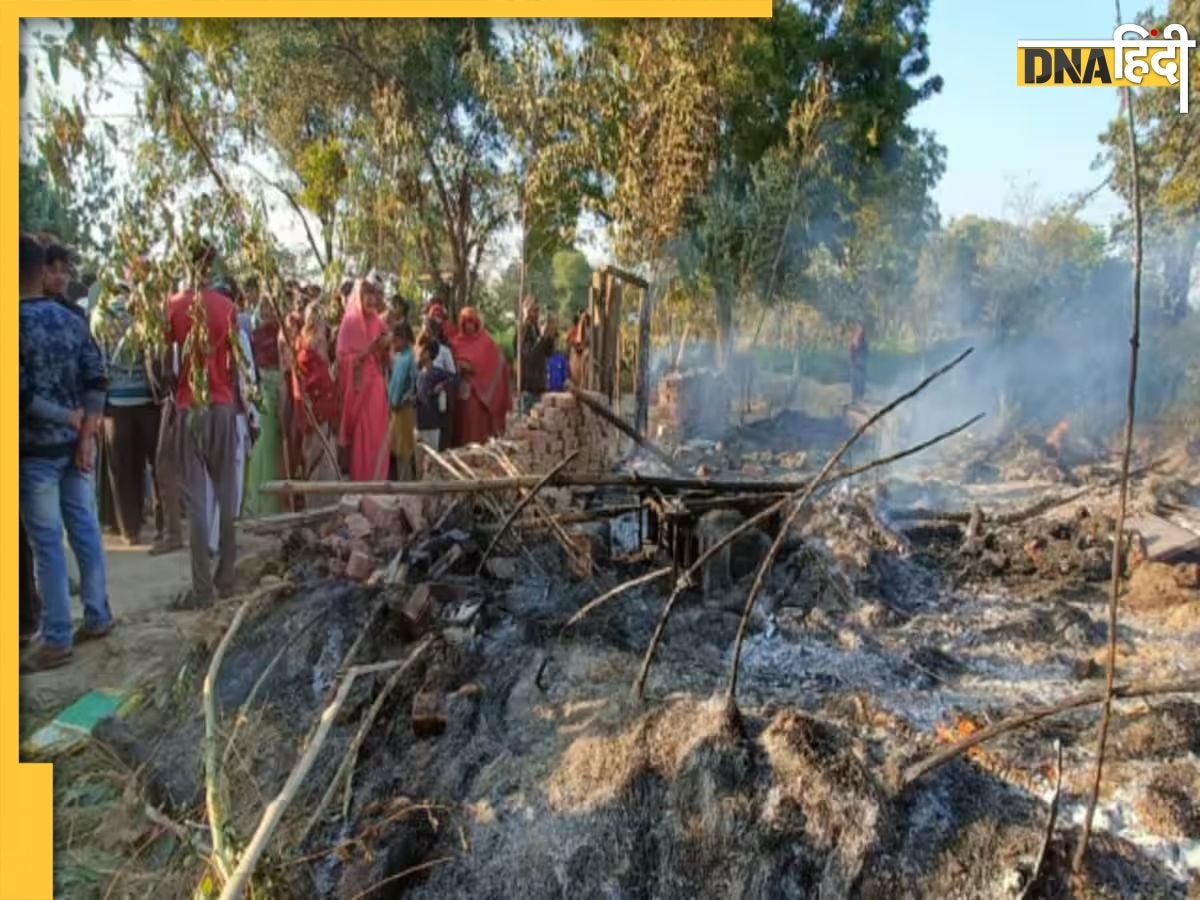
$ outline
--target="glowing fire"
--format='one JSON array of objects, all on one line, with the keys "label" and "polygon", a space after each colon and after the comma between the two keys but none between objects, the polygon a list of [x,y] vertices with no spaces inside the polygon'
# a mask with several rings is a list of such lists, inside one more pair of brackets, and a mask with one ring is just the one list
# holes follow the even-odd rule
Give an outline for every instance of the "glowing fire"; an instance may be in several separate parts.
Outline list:
[{"label": "glowing fire", "polygon": [[1061,443],[1069,428],[1069,421],[1064,418],[1058,422],[1048,434],[1045,439],[1046,443],[1057,450],[1061,449]]}]

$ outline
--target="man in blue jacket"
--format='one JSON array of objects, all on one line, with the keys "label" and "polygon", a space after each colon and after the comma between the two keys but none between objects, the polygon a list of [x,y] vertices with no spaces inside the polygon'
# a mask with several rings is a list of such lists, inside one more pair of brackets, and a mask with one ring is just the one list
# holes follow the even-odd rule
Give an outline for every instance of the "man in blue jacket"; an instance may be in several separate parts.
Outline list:
[{"label": "man in blue jacket", "polygon": [[[92,339],[85,318],[43,293],[44,249],[32,236],[20,236],[19,390],[20,394],[20,515],[33,549],[38,586],[42,601],[42,641],[21,664],[22,672],[55,668],[71,661],[73,643],[105,637],[113,626],[107,597],[105,561],[96,509],[96,493],[93,478],[97,435],[104,411],[107,383],[103,358]],[[84,615],[82,626],[73,632],[66,560],[62,539],[63,527],[78,563]]]}]

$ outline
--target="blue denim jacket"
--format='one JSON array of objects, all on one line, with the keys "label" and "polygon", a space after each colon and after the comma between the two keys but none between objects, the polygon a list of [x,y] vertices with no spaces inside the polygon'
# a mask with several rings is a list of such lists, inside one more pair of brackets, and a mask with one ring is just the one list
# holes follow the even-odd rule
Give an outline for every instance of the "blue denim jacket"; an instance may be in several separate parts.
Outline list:
[{"label": "blue denim jacket", "polygon": [[19,310],[20,455],[25,456],[64,456],[73,453],[77,438],[76,432],[64,421],[65,413],[82,407],[89,415],[103,414],[107,384],[104,360],[98,347],[91,337],[87,321],[51,298],[40,297],[21,300]]}]

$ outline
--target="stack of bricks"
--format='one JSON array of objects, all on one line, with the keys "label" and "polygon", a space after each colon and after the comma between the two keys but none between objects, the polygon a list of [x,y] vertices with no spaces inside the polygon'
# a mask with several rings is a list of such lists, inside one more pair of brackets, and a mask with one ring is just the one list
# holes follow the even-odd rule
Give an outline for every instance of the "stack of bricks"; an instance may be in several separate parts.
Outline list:
[{"label": "stack of bricks", "polygon": [[515,446],[511,457],[519,469],[530,474],[546,473],[574,451],[580,451],[563,472],[578,474],[608,471],[617,453],[617,435],[612,426],[602,420],[571,394],[547,392],[524,420],[513,430],[508,439]]},{"label": "stack of bricks", "polygon": [[[544,475],[575,450],[580,452],[562,472],[572,474],[607,473],[618,455],[618,436],[614,428],[581,403],[569,392],[545,393],[526,418],[511,421],[509,432],[497,445],[523,475]],[[502,478],[511,475],[486,447],[471,445],[454,450],[453,456],[481,478]],[[426,457],[423,466],[423,479],[443,480],[451,476],[442,468]],[[550,491],[545,489],[539,495],[546,504]],[[607,405],[601,394],[589,393],[592,397]]]},{"label": "stack of bricks", "polygon": [[662,378],[659,384],[658,405],[655,416],[658,427],[654,434],[661,440],[676,442],[692,437],[717,437],[728,427],[728,411],[729,401],[727,379],[718,372],[710,369],[693,369],[687,371],[670,373]]}]

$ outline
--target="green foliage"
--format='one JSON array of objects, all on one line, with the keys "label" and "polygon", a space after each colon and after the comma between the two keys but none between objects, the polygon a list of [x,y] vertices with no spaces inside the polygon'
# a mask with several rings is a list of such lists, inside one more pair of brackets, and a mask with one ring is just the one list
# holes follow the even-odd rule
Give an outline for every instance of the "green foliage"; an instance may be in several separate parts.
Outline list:
[{"label": "green foliage", "polygon": [[82,229],[78,214],[71,206],[68,198],[55,184],[51,178],[45,162],[39,159],[36,163],[20,162],[19,175],[19,223],[22,231],[52,233],[71,246],[77,246],[81,243]]},{"label": "green foliage", "polygon": [[[1148,312],[1176,324],[1188,314],[1195,254],[1200,242],[1200,125],[1195,115],[1179,115],[1177,90],[1136,90],[1135,111],[1138,133],[1140,184],[1144,223],[1145,267],[1162,278],[1162,289],[1148,306]],[[1101,138],[1102,152],[1097,164],[1109,168],[1108,185],[1126,200],[1126,210],[1132,210],[1132,181],[1127,118],[1122,108]],[[1171,0],[1164,16],[1147,9],[1131,20],[1162,28],[1171,23],[1183,23],[1193,34],[1200,25],[1200,0]],[[1131,217],[1128,213],[1116,226],[1116,236],[1127,242],[1132,239]],[[1200,96],[1200,66],[1189,66],[1191,97]]]},{"label": "green foliage", "polygon": [[560,250],[552,259],[552,269],[551,282],[557,307],[561,315],[568,319],[587,307],[588,287],[591,279],[592,269],[585,255],[577,249]]},{"label": "green foliage", "polygon": [[929,331],[981,330],[999,340],[1010,340],[1029,335],[1044,323],[1060,321],[1067,316],[1097,315],[1097,299],[1110,296],[1113,280],[1103,233],[1064,210],[1054,210],[1025,225],[970,216],[954,220],[947,228],[933,235],[925,248],[917,272],[915,311]]}]

